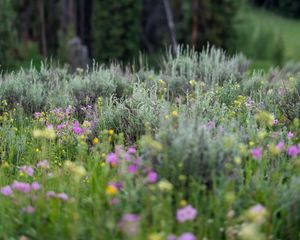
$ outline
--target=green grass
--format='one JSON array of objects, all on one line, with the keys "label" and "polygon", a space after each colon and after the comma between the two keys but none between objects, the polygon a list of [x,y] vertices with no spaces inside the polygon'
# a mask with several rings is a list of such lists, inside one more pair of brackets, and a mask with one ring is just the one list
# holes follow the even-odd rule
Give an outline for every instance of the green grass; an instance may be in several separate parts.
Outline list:
[{"label": "green grass", "polygon": [[[252,42],[250,46],[244,43],[250,39],[255,38],[259,32],[269,33],[271,34],[269,39],[263,39],[262,47],[264,51],[267,48],[271,48],[274,43],[275,39],[281,38],[284,48],[283,52],[284,58],[283,57],[284,62],[291,61],[300,61],[300,40],[300,20],[286,18],[261,8],[256,8],[249,6],[247,3],[240,12],[238,16],[238,20],[240,24],[241,30],[246,32],[246,36],[241,41],[239,48],[244,52],[251,58],[256,55],[257,55],[257,51],[261,50],[257,44]],[[264,63],[261,65],[263,69],[274,65],[274,62],[271,55],[269,59],[257,59],[261,61],[256,62],[254,60],[254,67],[258,66],[263,62],[260,60],[264,60]],[[276,49],[276,47],[272,48]]]},{"label": "green grass", "polygon": [[299,235],[300,221],[300,127],[299,115],[300,109],[300,69],[293,71],[293,76],[286,72],[254,73],[248,74],[242,57],[227,58],[221,50],[213,49],[197,53],[181,49],[177,57],[167,56],[158,73],[145,67],[135,72],[124,72],[117,66],[102,67],[70,73],[63,69],[43,65],[40,70],[32,69],[0,75],[0,240],[26,239],[117,240],[166,240],[169,235],[177,235],[176,240],[201,240],[206,239],[223,240],[261,240],[274,239],[297,240]]}]

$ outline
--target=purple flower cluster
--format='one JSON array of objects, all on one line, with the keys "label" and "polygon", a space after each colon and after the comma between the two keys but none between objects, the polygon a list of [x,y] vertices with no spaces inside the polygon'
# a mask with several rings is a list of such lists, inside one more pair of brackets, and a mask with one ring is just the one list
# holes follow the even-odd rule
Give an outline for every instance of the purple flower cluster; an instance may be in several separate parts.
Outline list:
[{"label": "purple flower cluster", "polygon": [[[56,135],[59,136],[69,135],[71,131],[76,135],[81,135],[89,133],[95,126],[98,120],[96,112],[93,110],[92,106],[88,106],[80,108],[86,115],[85,121],[81,125],[76,119],[72,119],[72,114],[76,110],[70,106],[65,109],[57,108],[53,109],[44,116],[48,116],[45,119],[43,118],[45,125],[52,128],[56,131]],[[34,115],[36,119],[40,120],[43,115],[37,111]]]},{"label": "purple flower cluster", "polygon": [[187,221],[194,220],[197,216],[197,210],[190,205],[188,205],[182,208],[177,210],[177,214],[176,215],[177,221],[182,223]]},{"label": "purple flower cluster", "polygon": [[182,234],[178,237],[176,237],[176,236],[172,234],[167,237],[167,240],[197,240],[196,236],[193,234],[189,232],[186,232]]},{"label": "purple flower cluster", "polygon": [[292,157],[296,157],[300,152],[300,148],[298,146],[294,145],[293,145],[289,147],[287,151],[288,156]]},{"label": "purple flower cluster", "polygon": [[125,213],[127,214],[124,214],[119,222],[119,227],[120,231],[128,236],[132,236],[136,235],[139,231],[139,226],[140,218],[138,215],[129,213]]},{"label": "purple flower cluster", "polygon": [[15,180],[11,185],[8,185],[1,188],[1,194],[5,196],[9,196],[13,194],[14,191],[25,193],[28,193],[32,191],[37,191],[41,189],[41,185],[37,182],[34,182],[31,184],[24,182],[20,182]]},{"label": "purple flower cluster", "polygon": [[61,192],[63,193],[56,193],[53,191],[49,191],[46,193],[46,197],[49,198],[57,198],[61,200],[66,202],[67,201],[69,200],[69,196],[65,193]]},{"label": "purple flower cluster", "polygon": [[30,166],[24,165],[19,168],[19,173],[25,174],[31,177],[34,175],[34,169]]},{"label": "purple flower cluster", "polygon": [[257,160],[260,160],[262,156],[262,148],[260,147],[256,148],[255,148],[251,150],[252,157]]},{"label": "purple flower cluster", "polygon": [[[141,158],[137,155],[137,151],[135,147],[128,147],[127,151],[124,151],[121,146],[116,146],[116,148],[115,152],[112,152],[107,155],[106,162],[112,167],[117,167],[120,165],[125,165],[127,170],[127,173],[134,175],[138,173],[138,171],[142,171],[146,176],[146,181],[149,183],[154,183],[156,182],[158,177],[157,173],[150,168],[142,165],[142,163]],[[124,168],[119,168],[122,169]]]}]

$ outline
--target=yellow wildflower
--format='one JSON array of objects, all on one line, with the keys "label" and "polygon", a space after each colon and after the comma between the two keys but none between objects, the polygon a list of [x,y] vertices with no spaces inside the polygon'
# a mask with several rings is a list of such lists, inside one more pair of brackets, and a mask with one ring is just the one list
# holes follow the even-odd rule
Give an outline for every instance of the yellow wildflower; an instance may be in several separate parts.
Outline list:
[{"label": "yellow wildflower", "polygon": [[92,142],[93,142],[94,146],[95,145],[99,143],[99,139],[96,137],[95,137]]},{"label": "yellow wildflower", "polygon": [[112,196],[116,195],[118,191],[118,190],[114,185],[110,184],[106,187],[106,190],[105,190],[107,194],[107,195]]},{"label": "yellow wildflower", "polygon": [[172,113],[171,113],[173,117],[177,117],[178,115],[177,111],[172,111]]}]

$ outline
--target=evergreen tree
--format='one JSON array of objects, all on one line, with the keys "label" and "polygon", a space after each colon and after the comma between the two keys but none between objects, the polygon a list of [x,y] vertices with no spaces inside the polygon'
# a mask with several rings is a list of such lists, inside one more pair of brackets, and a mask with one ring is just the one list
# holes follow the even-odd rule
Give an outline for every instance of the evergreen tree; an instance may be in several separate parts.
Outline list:
[{"label": "evergreen tree", "polygon": [[92,26],[93,42],[92,47],[93,57],[100,61],[105,62],[109,61],[111,59],[126,60],[131,58],[138,53],[140,44],[141,20],[142,1],[132,0],[95,0],[94,3],[92,21]]},{"label": "evergreen tree", "polygon": [[15,19],[11,0],[1,0],[0,3],[0,56],[0,62],[1,68],[9,66],[11,63],[13,52],[14,42],[15,38],[13,23]]},{"label": "evergreen tree", "polygon": [[234,25],[235,17],[240,5],[240,0],[181,0],[183,1],[173,0],[174,5],[181,7],[180,16],[176,18],[178,19],[178,30],[179,42],[193,44],[197,50],[201,50],[203,46],[209,42],[211,44],[228,49],[232,48],[231,44],[236,32]]}]

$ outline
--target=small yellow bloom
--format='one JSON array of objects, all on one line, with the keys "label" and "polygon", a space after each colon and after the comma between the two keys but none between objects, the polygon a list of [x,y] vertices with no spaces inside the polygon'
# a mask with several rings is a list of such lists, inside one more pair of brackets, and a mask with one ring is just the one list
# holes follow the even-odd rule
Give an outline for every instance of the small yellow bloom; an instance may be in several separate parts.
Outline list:
[{"label": "small yellow bloom", "polygon": [[258,133],[258,137],[261,141],[262,140],[266,137],[267,133],[266,131],[259,131]]},{"label": "small yellow bloom", "polygon": [[114,130],[112,129],[111,128],[108,132],[108,133],[111,137],[114,133]]},{"label": "small yellow bloom", "polygon": [[95,145],[99,143],[99,139],[96,137],[95,137],[92,142],[93,142],[94,146]]},{"label": "small yellow bloom", "polygon": [[178,115],[177,111],[172,111],[172,113],[171,113],[173,117],[177,117]]},{"label": "small yellow bloom", "polygon": [[238,165],[240,165],[242,161],[241,157],[238,156],[234,158],[234,162]]},{"label": "small yellow bloom", "polygon": [[111,184],[107,186],[105,192],[106,190],[106,192],[109,196],[113,196],[117,194],[118,190],[114,185]]},{"label": "small yellow bloom", "polygon": [[193,87],[196,85],[196,81],[193,79],[189,81],[189,84]]},{"label": "small yellow bloom", "polygon": [[250,147],[254,146],[254,142],[253,141],[249,141],[249,145]]},{"label": "small yellow bloom", "polygon": [[169,181],[165,180],[161,180],[158,184],[158,188],[162,191],[163,191],[167,192],[172,190],[173,188],[173,186]]},{"label": "small yellow bloom", "polygon": [[19,174],[20,177],[24,176],[24,174],[25,173],[21,172]]},{"label": "small yellow bloom", "polygon": [[2,165],[3,168],[8,168],[9,166],[9,164],[6,160]]},{"label": "small yellow bloom", "polygon": [[40,152],[39,148],[36,148],[35,150],[37,153]]},{"label": "small yellow bloom", "polygon": [[105,167],[106,163],[105,165],[105,162],[100,162],[100,165],[102,168]]},{"label": "small yellow bloom", "polygon": [[148,240],[162,240],[163,239],[162,234],[158,233],[153,233],[149,235],[148,236]]},{"label": "small yellow bloom", "polygon": [[187,205],[187,201],[183,199],[180,201],[180,206],[184,207],[185,206]]},{"label": "small yellow bloom", "polygon": [[164,117],[166,120],[169,119],[169,115],[165,115]]}]

